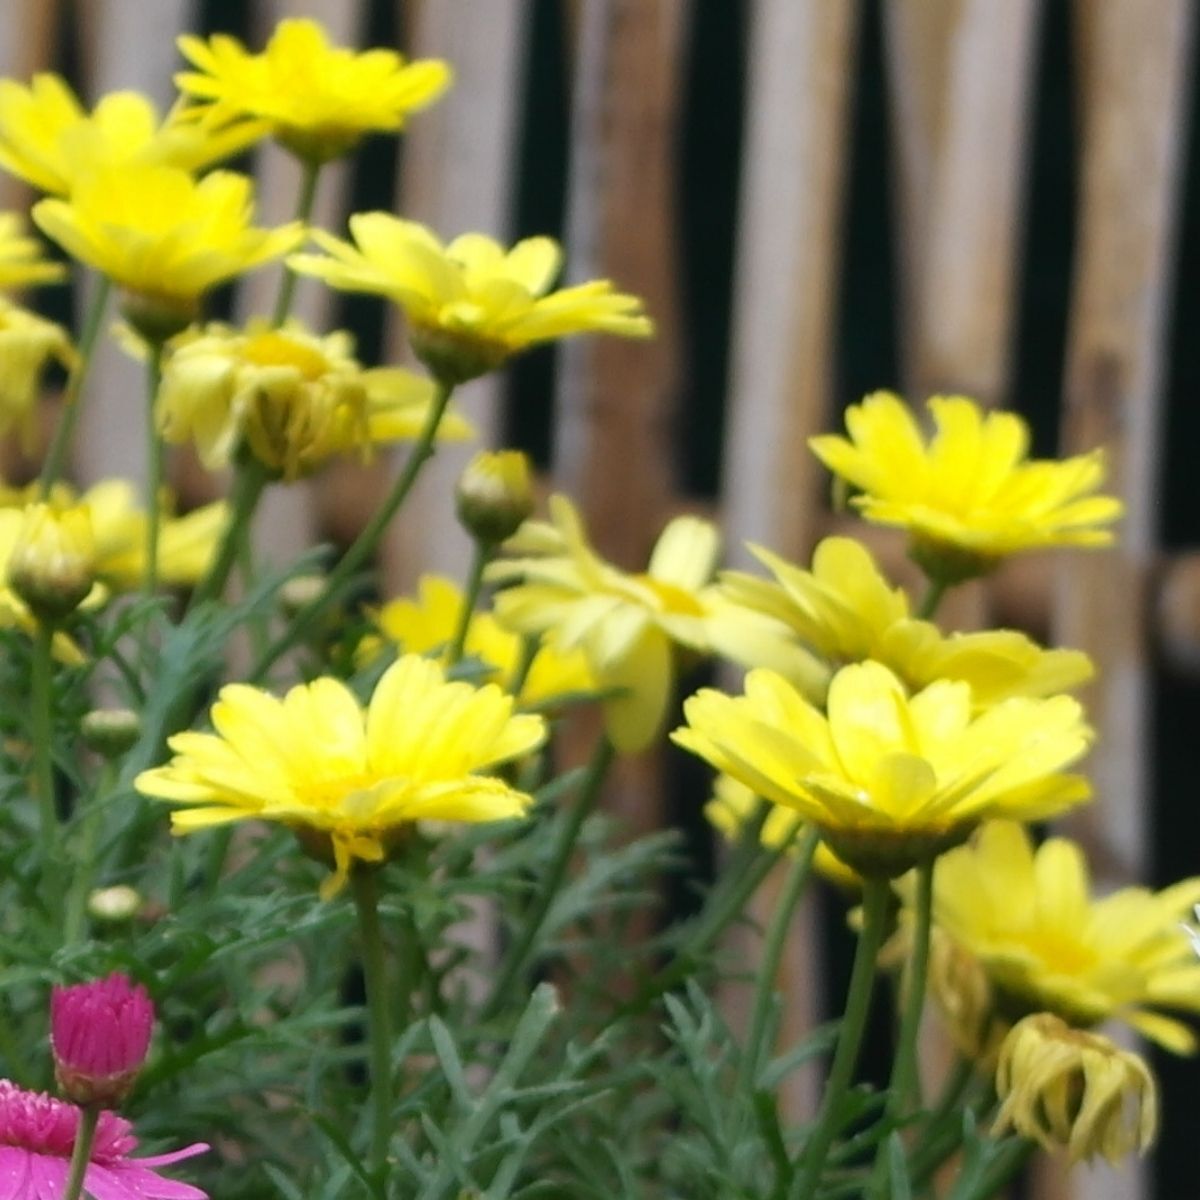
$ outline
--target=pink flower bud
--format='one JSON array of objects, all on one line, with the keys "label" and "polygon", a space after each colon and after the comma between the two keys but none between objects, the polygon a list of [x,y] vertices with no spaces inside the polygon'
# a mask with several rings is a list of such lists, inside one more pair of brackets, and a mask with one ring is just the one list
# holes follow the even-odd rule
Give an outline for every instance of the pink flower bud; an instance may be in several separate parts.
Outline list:
[{"label": "pink flower bud", "polygon": [[114,1106],[126,1097],[145,1059],[154,1025],[154,1008],[143,986],[135,985],[122,973],[115,973],[104,979],[68,987],[54,987],[51,998],[51,1044],[58,1082],[64,1093],[75,1103]]}]

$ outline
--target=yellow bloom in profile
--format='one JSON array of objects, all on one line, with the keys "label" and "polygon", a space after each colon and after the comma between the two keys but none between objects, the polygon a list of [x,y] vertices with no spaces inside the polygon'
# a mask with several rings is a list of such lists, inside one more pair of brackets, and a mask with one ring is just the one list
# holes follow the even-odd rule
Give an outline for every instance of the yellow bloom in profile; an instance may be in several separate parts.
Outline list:
[{"label": "yellow bloom in profile", "polygon": [[138,93],[124,90],[103,96],[89,115],[67,83],[55,74],[37,74],[28,87],[11,80],[0,80],[0,167],[48,194],[70,196],[77,184],[98,170],[154,163],[195,171],[239,152],[263,132],[250,127],[212,130],[179,120],[175,111],[162,122],[151,100]]},{"label": "yellow bloom in profile", "polygon": [[[372,616],[381,636],[407,654],[437,655],[446,650],[454,637],[464,598],[461,589],[450,579],[437,575],[425,575],[419,580],[417,598],[399,597],[388,602]],[[583,653],[577,649],[564,651],[544,642],[538,646],[516,699],[523,706],[543,706],[569,695],[592,691],[596,688]],[[463,650],[466,658],[476,659],[490,668],[482,678],[511,692],[525,655],[524,639],[502,626],[491,612],[477,611],[471,618]],[[365,642],[361,657],[373,658],[380,648],[378,637]]]},{"label": "yellow bloom in profile", "polygon": [[23,448],[32,450],[37,439],[37,403],[43,373],[52,361],[67,369],[76,363],[77,355],[68,333],[64,328],[0,297],[0,434],[14,427],[19,431]]},{"label": "yellow bloom in profile", "polygon": [[993,1132],[1000,1133],[1013,1129],[1051,1151],[1064,1148],[1071,1163],[1100,1156],[1115,1164],[1133,1150],[1143,1154],[1155,1140],[1158,1121],[1157,1087],[1143,1058],[1121,1048],[1104,1036],[1075,1030],[1051,1014],[1042,1013],[1025,1018],[1013,1028],[1002,1046],[996,1076],[996,1091],[1001,1104]]},{"label": "yellow bloom in profile", "polygon": [[[919,690],[939,679],[961,680],[971,685],[973,704],[980,710],[1015,696],[1042,697],[1069,691],[1087,682],[1095,672],[1089,657],[1078,650],[1042,648],[1025,635],[1012,629],[943,634],[934,623],[912,618],[906,592],[889,584],[867,548],[853,539],[830,536],[817,545],[809,572],[758,546],[748,547],[776,578],[769,580],[740,572],[723,572],[717,589],[730,603],[770,617],[787,627],[801,644],[812,649],[833,667],[870,658],[887,666],[912,690]],[[721,651],[747,667],[770,666],[791,678],[752,638],[740,639],[735,635],[724,640]]]},{"label": "yellow bloom in profile", "polygon": [[23,217],[14,212],[0,212],[0,289],[8,289],[64,280],[66,273],[65,265],[43,258],[41,244],[26,233]]},{"label": "yellow bloom in profile", "polygon": [[449,66],[441,60],[406,62],[403,56],[390,49],[373,49],[362,53],[330,45],[325,30],[315,20],[300,18],[280,21],[263,52],[252,55],[238,39],[218,34],[206,40],[186,34],[178,39],[179,50],[198,69],[177,74],[174,82],[196,105],[189,112],[216,128],[247,120],[265,122],[277,141],[301,158],[318,164],[346,154],[369,132],[401,132],[409,114],[436,102],[453,78]]},{"label": "yellow bloom in profile", "polygon": [[[365,370],[354,356],[353,338],[345,331],[316,336],[295,319],[279,329],[253,321],[244,332],[213,324],[172,350],[164,367],[156,415],[163,438],[172,444],[194,441],[201,462],[211,470],[228,466],[243,444],[268,470],[288,481],[308,474],[336,455],[356,453],[365,459],[374,445],[417,435],[435,398],[431,380],[402,369]],[[440,439],[452,440],[470,436],[472,427],[455,411],[445,413],[437,430]]]},{"label": "yellow bloom in profile", "polygon": [[295,271],[320,278],[336,289],[383,295],[398,304],[406,314],[413,351],[438,378],[459,383],[498,367],[510,357],[538,343],[587,332],[604,332],[630,337],[649,337],[654,330],[637,297],[615,291],[611,281],[598,280],[551,292],[561,268],[561,251],[556,241],[543,237],[528,238],[507,251],[497,241],[478,233],[463,234],[444,246],[428,227],[379,211],[350,216],[351,243],[314,229],[313,238],[329,255],[295,254],[288,261]]},{"label": "yellow bloom in profile", "polygon": [[224,687],[211,713],[215,734],[184,732],[169,739],[173,757],[166,765],[140,774],[134,784],[140,792],[186,806],[172,813],[172,831],[180,834],[244,819],[278,822],[297,830],[309,845],[322,845],[336,869],[320,888],[325,899],[343,887],[355,862],[380,863],[416,820],[486,822],[521,816],[533,799],[486,772],[539,747],[546,737],[546,723],[537,715],[513,715],[513,700],[498,687],[446,681],[442,669],[433,661],[409,654],[385,671],[365,709],[343,683],[327,676],[291,689],[282,700],[256,688],[235,684]]},{"label": "yellow bloom in profile", "polygon": [[63,507],[48,502],[37,502],[24,509],[15,542],[11,547],[6,570],[9,586],[39,619],[51,623],[59,621],[75,610],[92,591],[96,575],[96,549],[90,511],[85,504]]},{"label": "yellow bloom in profile", "polygon": [[646,573],[628,574],[598,556],[588,542],[579,513],[567,497],[554,494],[549,502],[552,525],[528,521],[510,545],[519,553],[532,549],[533,555],[492,563],[486,578],[501,584],[516,584],[497,593],[494,607],[501,624],[528,636],[546,636],[559,651],[582,648],[598,686],[616,693],[604,702],[607,733],[616,749],[626,753],[645,748],[656,736],[666,716],[675,677],[675,644],[707,653],[703,588],[711,578],[720,549],[719,533],[712,524],[692,517],[678,517],[667,525],[653,549]]},{"label": "yellow bloom in profile", "polygon": [[197,181],[185,171],[171,167],[139,165],[97,172],[81,180],[69,200],[43,199],[31,211],[37,225],[75,258],[101,272],[127,292],[126,313],[144,335],[160,337],[173,333],[197,317],[201,300],[211,288],[288,253],[303,238],[303,227],[294,222],[274,230],[253,227],[253,186],[248,177],[218,170]]},{"label": "yellow bloom in profile", "polygon": [[1042,700],[1015,698],[975,715],[967,684],[939,680],[911,698],[894,674],[876,662],[845,666],[832,678],[824,714],[783,678],[764,668],[748,673],[744,696],[733,698],[706,688],[685,702],[686,726],[672,733],[673,740],[775,803],[787,806],[815,824],[838,857],[864,875],[893,877],[964,839],[981,820],[998,815],[1030,820],[1054,816],[1091,795],[1086,780],[1063,771],[1083,755],[1092,737],[1079,704],[1065,695]]},{"label": "yellow bloom in profile", "polygon": [[1157,893],[1141,887],[1125,888],[1099,898],[1092,897],[1087,865],[1078,844],[1054,837],[1035,849],[1022,827],[1002,820],[983,826],[973,844],[954,849],[939,861],[934,882],[934,920],[940,929],[979,961],[993,985],[999,1010],[1011,1019],[1038,1011],[1052,1012],[1075,1026],[1088,1027],[1115,1017],[1175,1053],[1192,1053],[1196,1043],[1190,1028],[1156,1010],[1164,1008],[1200,1013],[1200,965],[1178,926],[1200,897],[1200,878],[1189,879]]},{"label": "yellow bloom in profile", "polygon": [[928,403],[936,430],[928,445],[910,410],[893,393],[877,392],[846,411],[847,437],[827,434],[810,439],[809,446],[828,468],[859,491],[850,501],[868,521],[909,530],[913,555],[931,577],[950,583],[988,571],[1001,558],[1021,551],[1056,546],[1102,546],[1114,540],[1109,525],[1119,518],[1124,508],[1117,498],[1095,494],[1106,474],[1102,450],[1062,460],[1028,460],[1029,430],[1023,419],[1010,412],[985,412],[973,401],[962,396],[934,397]]},{"label": "yellow bloom in profile", "polygon": [[[763,801],[746,785],[722,772],[716,776],[712,795],[704,809],[705,817],[717,831],[730,841],[738,840],[748,823],[756,818],[760,803],[767,803],[767,810],[759,834],[762,845],[772,850],[793,848],[806,825],[793,809],[780,805]],[[862,878],[834,854],[823,841],[818,843],[813,858],[813,867],[829,882],[848,892],[861,890]]]}]

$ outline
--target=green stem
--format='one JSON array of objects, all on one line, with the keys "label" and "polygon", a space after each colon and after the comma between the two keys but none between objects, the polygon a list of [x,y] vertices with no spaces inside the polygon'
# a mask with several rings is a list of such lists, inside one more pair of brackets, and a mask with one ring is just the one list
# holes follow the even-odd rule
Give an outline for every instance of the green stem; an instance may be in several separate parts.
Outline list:
[{"label": "green stem", "polygon": [[95,1134],[101,1111],[98,1105],[90,1104],[81,1108],[67,1180],[63,1194],[63,1200],[80,1200]]},{"label": "green stem", "polygon": [[87,900],[92,883],[100,824],[99,802],[109,798],[115,782],[115,768],[110,760],[104,764],[97,787],[88,799],[82,815],[78,851],[72,855],[72,881],[68,892],[64,922],[64,944],[70,946],[82,941],[85,925]]},{"label": "green stem", "polygon": [[161,378],[163,343],[157,340],[149,345],[147,364],[147,473],[145,493],[146,513],[146,538],[144,580],[143,589],[146,596],[152,596],[156,590],[158,579],[158,558],[160,523],[160,495],[163,473],[163,444],[157,427],[156,404]]},{"label": "green stem", "polygon": [[246,544],[249,530],[257,506],[269,479],[266,468],[256,459],[248,455],[238,463],[231,498],[231,513],[219,550],[208,571],[193,593],[189,608],[220,597],[242,548]]},{"label": "green stem", "polygon": [[381,1174],[386,1164],[392,1128],[392,1109],[393,1105],[391,1060],[392,1036],[383,941],[378,912],[378,868],[360,864],[351,872],[351,881],[358,919],[367,1007],[371,1089],[373,1112],[369,1169],[372,1174]]},{"label": "green stem", "polygon": [[929,579],[929,584],[916,615],[916,619],[929,621],[933,619],[949,586],[945,579]]},{"label": "green stem", "polygon": [[802,1168],[795,1174],[789,1200],[810,1200],[817,1195],[825,1162],[841,1124],[841,1111],[852,1080],[869,1012],[875,972],[875,961],[884,934],[891,890],[887,880],[865,879],[863,890],[863,924],[856,951],[838,1042],[814,1129],[801,1153]]},{"label": "green stem", "polygon": [[33,771],[33,784],[40,812],[41,837],[45,867],[49,875],[54,873],[58,841],[59,821],[56,807],[53,766],[53,626],[39,620],[34,637],[31,667],[31,687]]},{"label": "green stem", "polygon": [[98,276],[95,282],[93,294],[85,316],[78,345],[78,357],[68,377],[63,396],[63,408],[39,478],[40,497],[45,500],[61,474],[81,406],[81,397],[112,286],[111,282],[106,276]]},{"label": "green stem", "polygon": [[439,381],[426,422],[392,491],[329,575],[323,593],[297,613],[288,630],[278,638],[256,662],[250,674],[250,681],[259,681],[278,659],[301,641],[324,611],[331,598],[339,594],[342,587],[371,556],[387,526],[410,492],[424,463],[432,456],[435,437],[454,388],[451,382]]},{"label": "green stem", "polygon": [[[932,918],[934,869],[936,860],[930,859],[918,865],[913,931],[913,946],[908,967],[899,1034],[884,1113],[884,1120],[901,1118],[910,1111],[918,1088],[918,1042],[926,989]],[[889,1173],[887,1139],[879,1143],[872,1180],[872,1194],[886,1198]]]},{"label": "green stem", "polygon": [[486,1020],[494,1016],[506,1001],[526,966],[546,919],[566,875],[571,856],[585,821],[594,808],[607,772],[615,756],[613,745],[603,733],[598,741],[574,807],[566,814],[540,889],[527,915],[520,935],[507,951],[497,973],[496,981],[482,1011],[481,1019]]},{"label": "green stem", "polygon": [[1024,1168],[1035,1149],[1035,1142],[1019,1137],[1000,1150],[987,1166],[961,1176],[949,1194],[948,1200],[990,1200]]},{"label": "green stem", "polygon": [[[304,161],[302,165],[302,177],[295,215],[295,219],[307,225],[311,216],[321,164],[315,161]],[[276,328],[282,325],[290,313],[297,281],[297,274],[285,263],[271,322]]]},{"label": "green stem", "polygon": [[476,538],[474,544],[473,555],[454,634],[449,644],[446,655],[446,666],[451,668],[461,660],[472,616],[482,587],[484,571],[494,551],[494,544]]},{"label": "green stem", "polygon": [[775,992],[779,969],[795,909],[805,890],[811,871],[813,857],[819,838],[816,830],[809,828],[796,847],[796,857],[790,867],[766,934],[763,956],[758,968],[755,999],[739,1073],[739,1090],[748,1091],[753,1088],[763,1053],[768,1021]]},{"label": "green stem", "polygon": [[540,648],[540,638],[535,635],[527,635],[522,639],[521,653],[513,674],[506,686],[509,693],[514,699],[519,701],[520,696],[526,683],[534,661]]}]

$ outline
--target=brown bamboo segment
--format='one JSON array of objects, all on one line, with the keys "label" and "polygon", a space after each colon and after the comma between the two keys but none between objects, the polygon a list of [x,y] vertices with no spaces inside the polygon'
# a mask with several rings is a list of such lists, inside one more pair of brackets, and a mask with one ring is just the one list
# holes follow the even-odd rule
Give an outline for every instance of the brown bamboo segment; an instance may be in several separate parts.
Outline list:
[{"label": "brown bamboo segment", "polygon": [[[465,231],[481,231],[507,243],[512,224],[519,103],[526,51],[529,7],[518,0],[501,0],[481,6],[466,0],[430,0],[417,6],[412,23],[411,56],[448,59],[456,73],[452,88],[435,106],[414,116],[405,138],[399,193],[402,214],[428,224],[446,240]],[[429,465],[392,534],[384,556],[387,576],[395,588],[410,587],[424,570],[464,576],[471,545],[455,521],[451,496],[454,482],[472,453],[500,437],[500,378],[493,375],[459,389],[455,401],[479,428],[477,442],[442,447]],[[395,362],[405,357],[403,331],[398,319],[392,323],[388,344]]]},{"label": "brown bamboo segment", "polygon": [[[1136,0],[1078,0],[1074,8],[1081,83],[1082,147],[1077,249],[1064,390],[1064,447],[1076,451],[1104,443],[1110,455],[1113,488],[1129,506],[1118,547],[1102,554],[1078,554],[1065,557],[1059,579],[1056,626],[1061,642],[1084,647],[1095,657],[1100,673],[1088,696],[1091,717],[1100,735],[1089,762],[1098,797],[1067,823],[1088,848],[1103,887],[1139,879],[1147,863],[1148,728],[1151,670],[1147,633],[1153,614],[1148,588],[1156,551],[1157,449],[1162,416],[1161,387],[1184,156],[1195,8],[1185,0],[1164,0],[1150,11]],[[1121,1172],[1098,1171],[1067,1181],[1048,1170],[1038,1196],[1084,1200],[1131,1200],[1149,1190],[1127,1165]]]},{"label": "brown bamboo segment", "polygon": [[[824,477],[807,448],[807,438],[829,426],[842,201],[859,5],[851,0],[798,0],[784,5],[765,0],[754,6],[749,53],[746,145],[740,201],[732,357],[723,503],[732,560],[744,565],[743,539],[754,539],[798,560],[808,555],[816,532]],[[793,1044],[817,1019],[813,964],[817,960],[812,911],[799,912],[777,983],[783,998],[780,1044]],[[818,1090],[814,1073],[793,1076],[781,1100],[790,1117],[811,1114]],[[769,919],[782,881],[781,872],[767,881],[752,906],[760,923]],[[740,991],[726,998],[733,1010],[746,1001]],[[748,959],[757,950],[742,946]]]}]

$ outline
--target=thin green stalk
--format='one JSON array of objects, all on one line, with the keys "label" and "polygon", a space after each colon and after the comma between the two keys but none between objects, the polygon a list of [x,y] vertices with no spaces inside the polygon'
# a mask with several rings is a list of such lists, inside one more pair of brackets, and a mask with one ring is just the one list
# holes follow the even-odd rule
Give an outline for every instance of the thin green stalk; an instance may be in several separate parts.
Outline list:
[{"label": "thin green stalk", "polygon": [[[302,169],[303,171],[295,215],[295,219],[307,225],[311,217],[321,165],[318,161],[304,161]],[[287,318],[290,312],[297,280],[297,274],[285,262],[271,322],[275,328],[281,326]]]},{"label": "thin green stalk", "polygon": [[494,551],[494,544],[477,538],[474,542],[472,559],[463,597],[462,605],[458,616],[454,633],[447,650],[446,663],[448,667],[456,664],[461,660],[472,616],[482,587],[484,571]]},{"label": "thin green stalk", "polygon": [[454,388],[454,383],[439,380],[426,422],[392,491],[329,575],[323,593],[299,611],[288,629],[259,657],[250,674],[251,681],[258,681],[281,656],[301,641],[324,611],[331,598],[339,594],[342,587],[366,562],[374,551],[387,526],[410,492],[424,463],[432,456],[435,437]]},{"label": "thin green stalk", "polygon": [[78,1200],[81,1196],[96,1130],[101,1110],[100,1105],[90,1104],[81,1108],[67,1180],[63,1194],[63,1200]]},{"label": "thin green stalk", "polygon": [[[937,860],[931,858],[917,866],[917,884],[913,931],[913,946],[907,973],[900,1028],[884,1113],[884,1119],[899,1119],[911,1111],[918,1082],[918,1042],[926,989],[932,918],[934,868]],[[886,1139],[879,1144],[872,1179],[872,1194],[886,1198],[889,1172],[887,1144]]]},{"label": "thin green stalk", "polygon": [[602,734],[597,743],[575,804],[565,818],[538,893],[526,916],[521,934],[508,949],[500,965],[493,988],[482,1010],[482,1019],[486,1020],[495,1015],[503,1004],[525,968],[547,917],[566,875],[571,856],[585,821],[594,808],[607,772],[615,756],[614,748],[607,736]]},{"label": "thin green stalk", "polygon": [[916,615],[917,619],[929,621],[933,619],[948,588],[948,583],[943,579],[930,579],[929,584]]},{"label": "thin green stalk", "polygon": [[507,684],[507,691],[515,698],[519,698],[527,680],[534,661],[540,648],[540,638],[535,635],[526,635],[522,641],[521,654],[512,677]]},{"label": "thin green stalk", "polygon": [[163,343],[159,341],[150,343],[147,362],[147,474],[145,496],[147,522],[143,589],[146,596],[152,596],[157,589],[158,577],[158,558],[160,523],[160,506],[159,502],[163,473],[163,443],[157,427],[156,404],[161,378]]},{"label": "thin green stalk", "polygon": [[63,408],[39,478],[39,489],[42,500],[48,498],[51,489],[61,474],[81,406],[81,397],[112,286],[111,282],[106,276],[98,276],[84,320],[77,349],[78,357],[68,376],[62,400]]},{"label": "thin green stalk", "polygon": [[866,879],[863,888],[863,924],[857,947],[838,1041],[819,1113],[812,1134],[803,1148],[789,1195],[790,1200],[810,1200],[817,1195],[825,1162],[840,1125],[841,1111],[852,1080],[869,1012],[877,954],[884,935],[891,890],[887,880]]},{"label": "thin green stalk", "polygon": [[242,548],[246,544],[251,523],[258,504],[269,478],[266,468],[253,456],[248,455],[240,461],[236,471],[231,497],[231,514],[218,552],[208,571],[193,593],[189,607],[219,598]]},{"label": "thin green stalk", "polygon": [[1002,1148],[987,1166],[960,1176],[947,1200],[990,1200],[1022,1170],[1035,1150],[1035,1143],[1021,1137]]},{"label": "thin green stalk", "polygon": [[358,919],[367,1007],[372,1115],[372,1132],[369,1165],[371,1174],[381,1174],[386,1164],[392,1128],[393,1103],[391,1057],[392,1041],[390,1003],[387,984],[384,947],[378,912],[378,868],[359,864],[351,873],[351,882]]},{"label": "thin green stalk", "polygon": [[40,813],[40,830],[44,861],[51,872],[57,855],[59,823],[55,800],[53,764],[53,626],[39,620],[34,637],[31,667],[31,686],[33,773],[33,785]]},{"label": "thin green stalk", "polygon": [[796,846],[796,852],[767,930],[762,959],[758,967],[755,999],[739,1072],[739,1088],[748,1092],[753,1086],[764,1050],[764,1043],[780,965],[795,910],[804,892],[811,873],[813,856],[819,839],[815,829],[809,828]]},{"label": "thin green stalk", "polygon": [[107,761],[103,766],[98,785],[86,801],[86,807],[81,815],[79,844],[72,856],[72,880],[68,891],[64,921],[64,944],[70,946],[82,941],[85,927],[87,901],[94,875],[96,848],[100,826],[100,806],[110,794],[114,785],[116,773],[112,761]]}]

